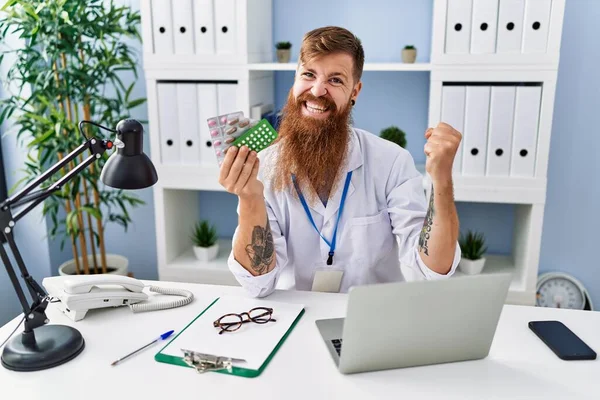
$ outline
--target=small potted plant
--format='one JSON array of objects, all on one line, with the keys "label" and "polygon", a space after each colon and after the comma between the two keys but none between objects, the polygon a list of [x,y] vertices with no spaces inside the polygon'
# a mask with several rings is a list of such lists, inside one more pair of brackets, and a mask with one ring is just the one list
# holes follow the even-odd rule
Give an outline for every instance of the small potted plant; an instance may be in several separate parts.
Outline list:
[{"label": "small potted plant", "polygon": [[292,45],[290,42],[286,41],[284,42],[277,42],[275,46],[276,48],[277,59],[279,63],[288,63],[290,60],[291,50],[290,50]]},{"label": "small potted plant", "polygon": [[380,137],[390,141],[397,144],[403,148],[406,148],[407,143],[405,134],[402,130],[395,126],[391,126],[384,129],[380,132]]},{"label": "small potted plant", "polygon": [[417,52],[416,48],[412,45],[406,45],[402,51],[402,59],[404,63],[414,63],[416,59],[417,53]]},{"label": "small potted plant", "polygon": [[461,260],[459,264],[459,269],[464,273],[468,275],[477,274],[481,272],[485,264],[486,258],[483,256],[487,250],[485,243],[484,235],[481,233],[473,232],[469,230],[466,236],[461,235],[459,242],[462,254]]},{"label": "small potted plant", "polygon": [[214,225],[210,225],[208,221],[203,220],[196,223],[193,230],[191,238],[194,245],[194,252],[198,260],[206,262],[215,259],[218,253],[219,248],[216,228]]}]

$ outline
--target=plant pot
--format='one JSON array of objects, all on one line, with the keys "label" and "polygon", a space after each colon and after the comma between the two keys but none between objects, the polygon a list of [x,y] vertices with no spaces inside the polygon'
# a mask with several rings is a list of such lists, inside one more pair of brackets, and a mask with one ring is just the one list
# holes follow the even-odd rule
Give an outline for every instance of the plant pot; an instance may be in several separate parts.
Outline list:
[{"label": "plant pot", "polygon": [[[127,276],[128,272],[128,259],[124,256],[113,254],[106,254],[107,274],[113,274]],[[75,267],[75,259],[71,259],[61,264],[58,271],[61,276],[75,275],[76,268]],[[94,274],[93,259],[93,255],[88,255],[87,257],[90,270],[90,274]],[[101,255],[96,253],[96,257],[99,273],[101,273]],[[80,274],[83,274],[83,257],[79,256]]]},{"label": "plant pot", "polygon": [[212,246],[208,247],[204,247],[194,246],[193,248],[196,258],[200,261],[207,262],[213,260],[217,257],[219,248],[219,244],[217,243]]},{"label": "plant pot", "polygon": [[290,61],[291,51],[290,49],[277,49],[276,51],[277,59],[279,63],[287,63]]},{"label": "plant pot", "polygon": [[468,275],[479,274],[482,270],[484,266],[486,260],[485,257],[477,260],[462,259],[459,263],[459,267],[460,271]]},{"label": "plant pot", "polygon": [[417,49],[403,49],[402,52],[402,61],[405,63],[414,63],[416,59],[417,53]]}]

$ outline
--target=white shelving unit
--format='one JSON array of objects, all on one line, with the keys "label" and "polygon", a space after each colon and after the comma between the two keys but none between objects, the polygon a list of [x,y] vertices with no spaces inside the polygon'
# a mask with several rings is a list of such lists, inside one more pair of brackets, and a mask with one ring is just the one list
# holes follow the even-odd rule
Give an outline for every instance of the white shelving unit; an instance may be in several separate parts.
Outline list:
[{"label": "white shelving unit", "polygon": [[[535,154],[535,173],[530,176],[470,176],[459,171],[454,174],[455,201],[514,204],[516,211],[511,256],[489,255],[483,274],[511,271],[514,276],[507,303],[534,305],[546,191],[546,181],[553,109],[565,0],[433,0],[431,62],[410,64],[365,62],[364,71],[427,71],[430,75],[428,126],[435,126],[441,119],[442,91],[445,84],[482,85],[538,85],[542,88]],[[195,259],[189,241],[189,231],[199,215],[199,191],[223,191],[218,182],[218,168],[213,160],[202,160],[196,165],[162,163],[161,142],[157,88],[162,82],[226,83],[235,84],[235,105],[247,115],[254,104],[274,102],[274,71],[295,71],[297,63],[273,63],[272,0],[177,0],[174,4],[187,9],[173,13],[165,8],[169,0],[142,0],[141,6],[145,77],[148,93],[151,156],[160,177],[154,191],[159,279],[165,280],[237,285],[226,264],[232,242],[223,239],[218,259],[204,265]],[[475,30],[485,31],[481,18],[490,18],[489,30],[507,30],[493,38],[493,49],[479,37],[474,38]],[[248,22],[259,14],[263,23],[259,30],[249,29]],[[482,9],[482,4],[496,5],[496,14]],[[188,34],[185,45],[172,43],[185,37],[183,26]],[[430,188],[428,177],[423,172],[424,189]],[[467,42],[457,41],[460,35],[466,35]],[[169,46],[163,34],[171,35]],[[200,7],[206,7],[206,13],[201,13]],[[229,23],[238,28],[225,27]],[[200,134],[202,145],[206,139]]]}]

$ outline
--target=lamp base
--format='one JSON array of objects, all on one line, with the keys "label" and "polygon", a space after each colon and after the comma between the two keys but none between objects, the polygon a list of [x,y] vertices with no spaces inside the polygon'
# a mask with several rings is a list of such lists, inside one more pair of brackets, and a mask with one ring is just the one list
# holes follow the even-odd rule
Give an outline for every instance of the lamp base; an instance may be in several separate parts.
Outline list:
[{"label": "lamp base", "polygon": [[[61,325],[45,325],[35,329],[29,333],[24,333],[14,338],[5,345],[1,360],[2,366],[10,370],[19,371],[36,371],[51,368],[67,362],[73,359],[82,352],[85,346],[85,342],[80,332],[73,327]],[[24,335],[32,335],[30,338]]]}]

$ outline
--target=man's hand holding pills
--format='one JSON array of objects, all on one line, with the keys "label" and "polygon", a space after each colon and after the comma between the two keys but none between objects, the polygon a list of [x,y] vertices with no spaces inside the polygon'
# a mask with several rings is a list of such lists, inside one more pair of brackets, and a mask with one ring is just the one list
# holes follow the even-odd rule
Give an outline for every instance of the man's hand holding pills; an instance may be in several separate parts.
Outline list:
[{"label": "man's hand holding pills", "polygon": [[242,199],[263,198],[263,193],[264,187],[261,181],[257,177],[259,169],[259,160],[256,152],[250,150],[246,145],[238,149],[235,145],[227,149],[226,154],[220,169],[219,182],[229,193],[235,194]]},{"label": "man's hand holding pills", "polygon": [[441,122],[434,128],[429,128],[424,135],[427,141],[424,147],[424,151],[426,155],[426,171],[431,177],[433,182],[449,182],[452,178],[452,167],[456,153],[462,138],[461,133],[446,123]]}]

